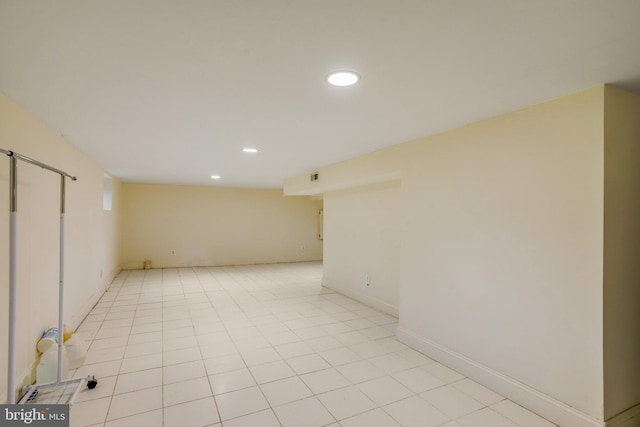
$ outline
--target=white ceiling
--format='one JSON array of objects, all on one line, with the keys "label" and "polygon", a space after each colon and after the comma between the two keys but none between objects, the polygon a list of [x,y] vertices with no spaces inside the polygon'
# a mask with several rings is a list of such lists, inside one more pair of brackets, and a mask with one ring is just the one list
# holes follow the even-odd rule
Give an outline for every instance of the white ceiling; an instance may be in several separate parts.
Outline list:
[{"label": "white ceiling", "polygon": [[[0,0],[0,91],[125,182],[280,188],[284,179],[326,165],[607,82],[640,92],[640,0],[83,0]],[[328,72],[338,69],[354,69],[362,75],[361,83],[351,88],[332,88],[323,80]],[[260,148],[259,154],[250,155],[240,152],[245,145]],[[222,174],[221,181],[211,181],[211,174]],[[1,141],[2,148],[11,148],[11,141]]]}]

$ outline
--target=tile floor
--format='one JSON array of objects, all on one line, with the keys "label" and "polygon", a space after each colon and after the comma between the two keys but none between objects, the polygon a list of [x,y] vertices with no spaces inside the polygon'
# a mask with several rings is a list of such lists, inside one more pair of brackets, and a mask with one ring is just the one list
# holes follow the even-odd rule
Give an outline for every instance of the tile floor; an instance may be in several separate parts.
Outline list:
[{"label": "tile floor", "polygon": [[547,427],[553,424],[397,341],[393,334],[398,320],[320,286],[322,263],[299,263],[254,266],[141,270],[121,272],[77,331],[90,344],[85,364],[72,374],[77,377],[93,374],[100,380],[96,390],[82,390],[71,410],[71,426],[139,427],[206,426],[231,427],[360,427],[414,426],[473,427]]}]

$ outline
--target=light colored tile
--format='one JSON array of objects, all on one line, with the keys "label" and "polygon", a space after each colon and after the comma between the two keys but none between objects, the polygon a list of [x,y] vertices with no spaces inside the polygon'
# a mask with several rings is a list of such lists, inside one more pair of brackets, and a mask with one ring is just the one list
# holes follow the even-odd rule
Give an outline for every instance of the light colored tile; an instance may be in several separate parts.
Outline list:
[{"label": "light colored tile", "polygon": [[308,317],[309,320],[317,326],[322,326],[331,324],[337,322],[337,319],[329,315],[324,314],[319,314],[322,313],[320,310],[318,316]]},{"label": "light colored tile", "polygon": [[267,348],[271,348],[270,342],[265,338],[261,336],[253,336],[249,335],[247,336],[237,337],[233,337],[233,343],[238,350],[242,353],[247,351]]},{"label": "light colored tile", "polygon": [[254,366],[267,363],[276,361],[281,360],[280,355],[271,347],[266,347],[268,348],[254,349],[245,351],[241,353],[244,360],[247,366]]},{"label": "light colored tile", "polygon": [[162,316],[163,315],[159,314],[157,315],[141,317],[136,317],[133,321],[132,326],[137,326],[150,324],[157,323],[161,323],[162,321]]},{"label": "light colored tile", "polygon": [[361,329],[360,332],[372,339],[378,340],[383,338],[395,336],[395,332],[388,329],[388,327],[375,326],[375,327],[365,329]]},{"label": "light colored tile", "polygon": [[304,355],[311,354],[315,352],[310,346],[303,342],[297,342],[293,343],[285,344],[275,346],[276,351],[285,359]]},{"label": "light colored tile", "polygon": [[240,354],[237,353],[203,360],[208,374],[211,375],[223,372],[245,368],[246,366]]},{"label": "light colored tile", "polygon": [[136,344],[129,344],[126,349],[124,357],[127,358],[137,357],[147,355],[154,354],[162,352],[162,341],[155,341],[153,342],[142,343]]},{"label": "light colored tile", "polygon": [[90,364],[102,363],[117,360],[122,360],[125,352],[125,347],[119,347],[115,348],[110,348],[91,350],[88,351],[86,356],[85,363]]},{"label": "light colored tile", "polygon": [[163,366],[167,366],[177,364],[198,360],[202,360],[202,356],[198,347],[189,348],[169,351],[162,353],[163,361]]},{"label": "light colored tile", "polygon": [[317,396],[322,403],[337,420],[341,420],[370,410],[376,407],[375,403],[370,400],[367,396],[354,386],[349,386],[344,388],[339,389],[324,393]]},{"label": "light colored tile", "polygon": [[491,406],[491,409],[495,411],[519,425],[529,427],[552,427],[556,425],[534,413],[520,406],[509,400],[504,400]]},{"label": "light colored tile", "polygon": [[344,311],[346,312],[336,313],[333,315],[338,321],[345,322],[350,320],[359,319],[360,317],[359,315],[354,313],[351,311]]},{"label": "light colored tile", "polygon": [[252,374],[258,384],[261,384],[282,379],[291,377],[296,375],[286,362],[282,361],[277,361],[269,363],[250,367],[250,369]]},{"label": "light colored tile", "polygon": [[240,417],[230,420],[224,422],[224,427],[279,427],[281,426],[274,413],[270,408],[262,411]]},{"label": "light colored tile", "polygon": [[178,327],[181,323],[188,324],[192,322],[188,319],[183,322],[177,321],[163,322],[163,339],[166,341],[170,341],[174,339],[190,336],[195,336],[195,331],[193,326],[186,326]]},{"label": "light colored tile", "polygon": [[451,384],[457,389],[463,392],[487,406],[497,403],[505,399],[504,397],[483,386],[468,378],[467,378]]},{"label": "light colored tile", "polygon": [[220,343],[208,345],[202,345],[199,347],[203,359],[207,359],[237,353],[236,347],[234,343],[230,341],[228,342]]},{"label": "light colored tile", "polygon": [[294,331],[301,339],[305,340],[309,340],[325,336],[328,334],[318,326],[314,326],[308,328],[298,329]]},{"label": "light colored tile", "polygon": [[327,425],[334,421],[333,417],[321,403],[313,396],[308,398],[296,401],[274,408],[274,410],[283,427],[319,427]]},{"label": "light colored tile", "polygon": [[349,348],[357,354],[366,359],[372,358],[383,355],[388,354],[392,352],[391,350],[378,343],[374,341],[370,341],[350,346]]},{"label": "light colored tile", "polygon": [[117,395],[112,398],[111,405],[107,416],[107,420],[111,420],[125,417],[162,408],[162,387],[148,389]]},{"label": "light colored tile", "polygon": [[395,354],[386,354],[369,359],[370,362],[383,371],[388,374],[392,374],[398,372],[415,367],[413,363]]},{"label": "light colored tile", "polygon": [[101,339],[94,340],[86,344],[90,344],[88,350],[90,351],[104,349],[121,347],[125,347],[127,344],[127,336],[119,336],[121,337],[116,337]]},{"label": "light colored tile", "polygon": [[418,367],[394,373],[392,376],[406,387],[415,393],[421,393],[447,384],[442,380]]},{"label": "light colored tile", "polygon": [[148,333],[153,332],[162,331],[162,323],[156,323],[141,325],[135,325],[131,327],[131,335],[134,335]]},{"label": "light colored tile", "polygon": [[257,385],[249,370],[245,368],[240,370],[230,371],[212,375],[208,378],[214,395],[216,395],[254,386]]},{"label": "light colored tile", "polygon": [[286,360],[287,364],[299,375],[328,368],[331,366],[317,354],[311,354],[303,356],[292,358]]},{"label": "light colored tile", "polygon": [[264,384],[263,383],[260,387],[272,407],[278,406],[287,403],[307,397],[311,396],[313,394],[309,389],[302,381],[299,377],[292,377]]},{"label": "light colored tile", "polygon": [[388,315],[379,315],[375,316],[372,316],[367,319],[371,321],[378,325],[384,325],[394,323],[398,323],[398,318]]},{"label": "light colored tile", "polygon": [[215,396],[215,399],[222,421],[228,420],[245,415],[266,409],[270,406],[258,387],[254,387]]},{"label": "light colored tile", "polygon": [[335,336],[336,339],[344,345],[349,346],[369,342],[370,338],[361,333],[357,331],[352,331],[350,332],[342,333]]},{"label": "light colored tile", "polygon": [[122,359],[114,361],[88,365],[86,364],[77,369],[73,376],[75,378],[81,378],[89,376],[94,376],[97,378],[102,378],[117,375],[120,370],[120,367],[122,363]]},{"label": "light colored tile", "polygon": [[370,362],[365,360],[362,361],[354,362],[337,367],[336,369],[353,384],[359,383],[385,375],[385,373]]},{"label": "light colored tile", "polygon": [[343,347],[342,343],[331,336],[324,336],[305,341],[307,344],[313,348],[316,352],[320,352],[329,350]]},{"label": "light colored tile", "polygon": [[118,376],[114,394],[120,394],[143,389],[161,386],[162,384],[162,369],[160,368],[151,369],[124,374]]},{"label": "light colored tile", "polygon": [[198,378],[170,384],[163,385],[163,398],[164,406],[168,406],[193,400],[196,400],[212,396],[212,393],[208,379],[206,377],[202,378]]},{"label": "light colored tile", "polygon": [[219,418],[217,408],[215,403],[213,397],[190,401],[172,406],[164,406],[164,427],[197,427],[209,425],[219,422]]},{"label": "light colored tile", "polygon": [[102,309],[98,310],[94,308],[89,315],[86,316],[83,322],[89,323],[96,322],[101,322],[105,320],[106,314],[109,311],[106,309]]},{"label": "light colored tile", "polygon": [[339,334],[353,331],[353,329],[344,323],[343,322],[339,322],[337,323],[333,323],[321,326],[319,327],[330,335],[334,336],[337,334]]},{"label": "light colored tile", "polygon": [[83,385],[80,390],[74,402],[77,403],[108,397],[110,398],[113,394],[114,389],[116,382],[117,377],[113,376],[109,377],[98,377],[98,385],[93,389],[89,389]]},{"label": "light colored tile", "polygon": [[344,387],[350,385],[350,382],[334,368],[331,368],[302,375],[300,377],[311,390],[314,394],[318,394]]},{"label": "light colored tile", "polygon": [[355,330],[360,330],[364,329],[379,326],[369,320],[360,318],[343,322],[348,326]]},{"label": "light colored tile", "polygon": [[408,346],[400,342],[394,337],[387,337],[389,338],[377,339],[376,342],[389,349],[397,353],[403,350],[410,349]]},{"label": "light colored tile", "polygon": [[453,419],[461,417],[484,407],[484,405],[450,385],[431,390],[420,394],[420,397],[426,400],[439,410]]},{"label": "light colored tile", "polygon": [[69,417],[70,417],[70,424],[72,427],[88,425],[101,423],[105,421],[111,400],[111,397],[106,397],[101,399],[91,400],[76,403],[71,406]]},{"label": "light colored tile", "polygon": [[358,384],[357,387],[379,406],[382,406],[409,397],[414,393],[390,376],[385,376],[374,379]]},{"label": "light colored tile", "polygon": [[163,367],[163,383],[168,384],[206,376],[207,372],[203,361],[198,360],[196,361],[173,365]]},{"label": "light colored tile", "polygon": [[129,319],[133,319],[135,315],[135,311],[129,310],[131,309],[127,307],[136,307],[134,306],[123,307],[123,311],[116,311],[116,309],[112,308],[105,318],[105,322],[107,321],[116,320]]},{"label": "light colored tile", "polygon": [[408,398],[385,406],[381,408],[404,427],[434,427],[449,421],[449,418],[424,400],[416,396]]},{"label": "light colored tile", "polygon": [[159,409],[126,417],[107,422],[104,426],[107,427],[153,427],[162,425],[163,420],[162,411]]},{"label": "light colored tile", "polygon": [[463,375],[437,362],[421,366],[420,368],[428,372],[441,379],[447,383],[455,382],[465,378]]},{"label": "light colored tile", "polygon": [[181,337],[165,340],[163,342],[163,351],[167,352],[168,351],[183,349],[187,348],[198,347],[198,341],[195,335],[191,335],[189,336]]},{"label": "light colored tile", "polygon": [[337,366],[360,360],[361,360],[361,357],[348,348],[342,347],[339,348],[321,352],[319,355],[333,366]]},{"label": "light colored tile", "polygon": [[126,319],[106,320],[102,323],[102,329],[111,328],[128,327],[132,326],[133,322],[133,318],[124,318]]},{"label": "light colored tile", "polygon": [[120,369],[120,374],[150,369],[157,368],[162,366],[162,354],[151,354],[153,355],[148,355],[125,359],[122,362]]},{"label": "light colored tile", "polygon": [[159,329],[158,331],[148,332],[137,334],[133,334],[129,336],[128,343],[129,345],[136,344],[141,344],[153,342],[158,341],[162,341],[162,333]]},{"label": "light colored tile", "polygon": [[[292,330],[297,330],[311,327],[315,326],[313,325],[315,324],[306,318],[303,318],[299,319],[286,320],[283,323]],[[100,319],[98,320],[102,320],[104,319]]]},{"label": "light colored tile", "polygon": [[378,408],[355,416],[341,421],[340,424],[343,427],[399,427],[401,426],[382,410]]},{"label": "light colored tile", "polygon": [[[196,338],[199,344],[199,345],[203,346],[217,344],[233,344],[231,339],[225,330],[217,330],[211,331],[207,329],[204,330],[196,328]],[[199,331],[204,331],[203,333],[199,333]]]},{"label": "light colored tile", "polygon": [[464,427],[518,427],[518,425],[489,408],[484,408],[456,420],[457,423]]},{"label": "light colored tile", "polygon": [[266,334],[264,334],[269,343],[274,346],[279,345],[297,342],[301,341],[300,337],[299,337],[294,333],[288,330],[279,332]]}]

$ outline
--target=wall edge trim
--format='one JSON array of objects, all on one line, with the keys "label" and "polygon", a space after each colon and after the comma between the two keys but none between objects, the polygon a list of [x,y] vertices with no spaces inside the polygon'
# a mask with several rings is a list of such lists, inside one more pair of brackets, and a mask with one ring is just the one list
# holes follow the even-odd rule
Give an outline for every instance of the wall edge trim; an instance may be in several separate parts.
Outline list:
[{"label": "wall edge trim", "polygon": [[396,331],[396,338],[401,342],[445,365],[464,374],[473,380],[490,389],[495,391],[539,415],[563,427],[611,427],[612,425],[596,419],[556,399],[530,387],[508,376],[496,371],[426,338],[406,328],[399,326]]},{"label": "wall edge trim", "polygon": [[606,422],[606,427],[615,427],[622,426],[628,421],[630,421],[635,418],[635,424],[631,424],[630,427],[633,425],[640,425],[640,404],[636,404],[638,405],[633,406],[611,418]]},{"label": "wall edge trim", "polygon": [[370,307],[395,317],[399,317],[399,311],[398,307],[376,298],[369,297],[358,293],[357,292],[353,292],[348,289],[334,287],[325,283],[322,283],[322,286],[335,292],[346,296]]}]

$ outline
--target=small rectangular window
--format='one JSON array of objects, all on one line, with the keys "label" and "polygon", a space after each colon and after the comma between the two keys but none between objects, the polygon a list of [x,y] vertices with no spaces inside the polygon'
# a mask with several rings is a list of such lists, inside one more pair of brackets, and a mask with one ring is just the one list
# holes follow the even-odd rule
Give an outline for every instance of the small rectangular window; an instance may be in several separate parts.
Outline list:
[{"label": "small rectangular window", "polygon": [[112,211],[112,195],[113,187],[112,178],[108,174],[104,174],[103,202],[103,210],[108,211]]}]

